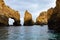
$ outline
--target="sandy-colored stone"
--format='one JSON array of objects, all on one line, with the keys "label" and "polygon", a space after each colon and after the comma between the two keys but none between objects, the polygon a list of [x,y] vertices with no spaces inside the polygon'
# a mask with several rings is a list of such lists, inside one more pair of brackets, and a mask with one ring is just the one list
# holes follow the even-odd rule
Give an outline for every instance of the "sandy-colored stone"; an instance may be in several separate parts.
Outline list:
[{"label": "sandy-colored stone", "polygon": [[34,22],[33,22],[31,13],[29,13],[26,9],[24,17],[24,25],[29,26],[34,24]]},{"label": "sandy-colored stone", "polygon": [[[20,25],[20,16],[19,12],[14,10],[8,6],[6,5],[5,4],[3,0],[0,0],[0,15],[6,16],[8,19],[11,18],[15,20],[14,25],[17,25],[15,24]],[[8,21],[7,19],[5,22]],[[5,19],[5,18],[4,17],[4,19]],[[4,22],[3,21],[3,23],[4,23]]]},{"label": "sandy-colored stone", "polygon": [[48,20],[51,16],[53,12],[53,8],[51,8],[46,11],[40,13],[40,14],[36,19],[36,23],[37,25],[41,25],[42,24],[43,25],[48,23]]},{"label": "sandy-colored stone", "polygon": [[0,15],[0,26],[4,25],[2,26],[8,26],[9,25],[7,20],[9,19],[5,16],[4,15]]},{"label": "sandy-colored stone", "polygon": [[43,13],[42,11],[38,17],[37,16],[36,23],[38,25],[47,24],[47,12],[45,10]]}]

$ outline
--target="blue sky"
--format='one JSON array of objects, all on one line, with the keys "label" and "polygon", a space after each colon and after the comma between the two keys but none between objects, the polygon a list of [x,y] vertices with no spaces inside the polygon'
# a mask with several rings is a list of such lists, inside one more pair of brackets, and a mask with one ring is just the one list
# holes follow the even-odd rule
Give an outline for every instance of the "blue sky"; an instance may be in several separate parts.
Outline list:
[{"label": "blue sky", "polygon": [[22,19],[23,21],[24,14],[27,9],[32,15],[34,20],[40,13],[40,12],[45,11],[50,8],[53,7],[55,7],[55,4],[56,0],[4,0],[6,4],[7,5],[11,7],[11,8],[19,11],[21,16],[21,20],[23,23]]}]

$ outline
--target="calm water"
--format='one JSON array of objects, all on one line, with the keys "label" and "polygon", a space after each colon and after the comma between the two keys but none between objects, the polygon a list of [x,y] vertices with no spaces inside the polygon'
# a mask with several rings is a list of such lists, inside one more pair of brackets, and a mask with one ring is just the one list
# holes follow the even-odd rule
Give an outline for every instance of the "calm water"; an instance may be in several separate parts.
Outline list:
[{"label": "calm water", "polygon": [[48,26],[46,25],[44,26],[19,26],[13,27],[15,26],[5,27],[0,27],[0,40],[60,40],[60,34],[58,33],[53,33],[48,30]]}]

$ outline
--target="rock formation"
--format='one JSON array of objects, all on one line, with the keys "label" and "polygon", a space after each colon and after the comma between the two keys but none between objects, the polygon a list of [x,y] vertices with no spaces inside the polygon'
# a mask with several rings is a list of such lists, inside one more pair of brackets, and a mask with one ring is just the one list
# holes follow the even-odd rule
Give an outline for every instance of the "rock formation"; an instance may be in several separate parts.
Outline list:
[{"label": "rock formation", "polygon": [[49,20],[48,19],[48,23],[49,29],[52,29],[56,31],[56,32],[60,32],[60,0],[56,0],[56,6],[53,11],[53,13]]},{"label": "rock formation", "polygon": [[42,25],[47,24],[47,12],[43,11],[45,12],[41,12],[39,16],[37,17],[36,22],[37,25]]},{"label": "rock formation", "polygon": [[9,19],[5,16],[4,15],[0,15],[0,26],[3,26],[1,25],[6,26],[4,25],[8,26],[9,25],[7,20]]},{"label": "rock formation", "polygon": [[[20,25],[20,14],[18,13],[18,11],[13,10],[12,8],[10,8],[9,6],[5,5],[4,1],[3,0],[0,0],[0,15],[2,15],[0,16],[0,20],[2,19],[3,20],[3,22],[1,21],[0,23],[2,22],[2,24],[6,24],[7,25],[8,24],[8,20],[10,18],[14,19],[15,22],[14,22],[14,25]],[[7,20],[4,22],[5,19]],[[1,17],[1,16],[3,16]],[[3,18],[2,17],[3,17]],[[7,18],[7,19],[6,18]],[[3,20],[4,19],[4,20]]]},{"label": "rock formation", "polygon": [[32,19],[32,15],[26,10],[24,18],[24,25],[26,26],[30,26],[34,24],[33,20]]},{"label": "rock formation", "polygon": [[49,8],[47,11],[47,21],[48,21],[53,13],[53,9],[55,8]]},{"label": "rock formation", "polygon": [[48,23],[48,19],[51,17],[53,10],[53,8],[51,8],[46,11],[40,13],[40,14],[36,19],[36,24],[39,25],[43,25]]}]

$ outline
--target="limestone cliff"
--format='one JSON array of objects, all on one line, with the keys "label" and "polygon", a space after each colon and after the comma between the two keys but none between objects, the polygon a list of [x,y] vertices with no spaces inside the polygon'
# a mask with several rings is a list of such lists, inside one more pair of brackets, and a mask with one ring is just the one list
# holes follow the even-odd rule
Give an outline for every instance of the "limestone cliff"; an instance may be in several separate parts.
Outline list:
[{"label": "limestone cliff", "polygon": [[36,22],[37,25],[47,24],[47,12],[43,11],[45,12],[41,12],[39,16],[37,17]]},{"label": "limestone cliff", "polygon": [[8,26],[9,25],[7,20],[9,19],[5,16],[4,15],[0,15],[0,26]]},{"label": "limestone cliff", "polygon": [[53,11],[53,13],[49,20],[48,19],[48,23],[49,29],[52,29],[56,31],[56,32],[60,32],[60,0],[56,0],[56,6]]},{"label": "limestone cliff", "polygon": [[24,25],[26,26],[30,26],[34,24],[34,23],[32,19],[32,15],[26,10],[24,17]]},{"label": "limestone cliff", "polygon": [[[20,25],[20,13],[19,15],[18,11],[13,10],[13,9],[6,5],[5,4],[3,0],[0,0],[0,15],[3,15],[3,18],[5,15],[8,19],[11,18],[15,20],[14,25]],[[7,19],[5,22],[8,21]],[[5,23],[3,22],[2,22],[3,24]],[[5,18],[4,17],[4,19],[5,19]]]},{"label": "limestone cliff", "polygon": [[47,21],[48,21],[53,13],[53,9],[55,8],[49,8],[47,11]]},{"label": "limestone cliff", "polygon": [[42,24],[43,25],[48,23],[48,20],[51,16],[53,12],[53,8],[51,8],[46,11],[40,13],[40,14],[36,19],[36,23],[37,25],[41,25]]}]

